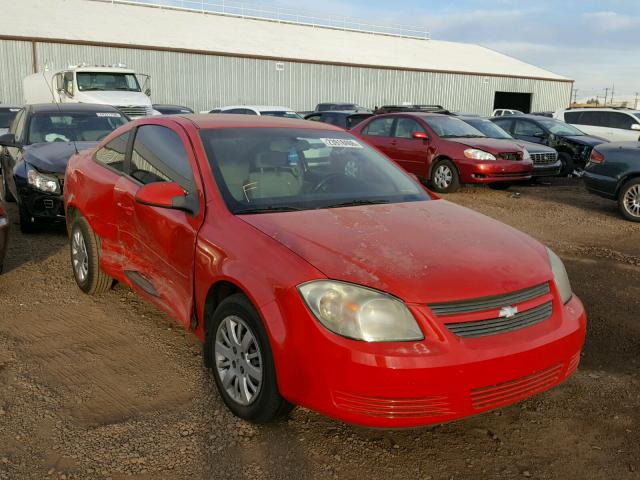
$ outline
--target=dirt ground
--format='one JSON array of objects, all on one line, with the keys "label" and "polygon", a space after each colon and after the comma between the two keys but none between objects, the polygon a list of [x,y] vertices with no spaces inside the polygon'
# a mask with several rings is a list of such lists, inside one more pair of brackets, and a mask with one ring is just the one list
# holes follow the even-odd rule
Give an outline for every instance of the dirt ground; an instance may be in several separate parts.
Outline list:
[{"label": "dirt ground", "polygon": [[524,230],[554,248],[566,262],[575,292],[584,300],[589,316],[588,335],[579,371],[563,385],[523,403],[445,425],[399,431],[366,429],[343,424],[303,409],[294,410],[288,420],[269,426],[254,426],[238,420],[224,408],[209,373],[202,366],[199,343],[167,317],[120,285],[104,296],[91,298],[79,293],[72,277],[64,228],[28,236],[19,234],[15,204],[8,205],[13,221],[5,274],[0,277],[0,479],[119,479],[124,478],[149,479],[420,479],[640,479],[640,225],[621,220],[614,203],[587,194],[579,181],[554,179],[551,185],[521,186],[506,192],[470,187],[446,198]]}]

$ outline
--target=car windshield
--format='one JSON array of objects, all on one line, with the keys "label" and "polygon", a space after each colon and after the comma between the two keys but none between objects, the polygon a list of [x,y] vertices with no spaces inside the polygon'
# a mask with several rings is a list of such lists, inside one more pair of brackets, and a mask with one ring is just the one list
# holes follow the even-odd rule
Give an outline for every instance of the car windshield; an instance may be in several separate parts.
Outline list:
[{"label": "car windshield", "polygon": [[431,116],[427,117],[422,117],[423,121],[431,128],[438,137],[443,138],[483,138],[487,136],[483,133],[470,125],[459,119],[447,116]]},{"label": "car windshield", "polygon": [[553,119],[544,117],[535,118],[537,122],[544,127],[553,134],[557,135],[566,136],[584,136],[585,134],[581,131],[569,124]]},{"label": "car windshield", "polygon": [[304,129],[261,128],[257,129],[218,129],[202,130],[201,136],[217,184],[230,211],[235,214],[345,207],[355,205],[412,202],[429,200],[429,196],[399,168],[378,152],[346,132]]},{"label": "car windshield", "polygon": [[135,75],[127,73],[97,72],[77,72],[76,77],[79,91],[117,91],[115,90],[140,92],[141,90]]},{"label": "car windshield", "polygon": [[302,119],[302,117],[296,113],[292,111],[261,111],[260,114],[264,116],[268,116],[279,117],[287,118]]},{"label": "car windshield", "polygon": [[465,122],[478,130],[488,137],[498,139],[512,139],[513,137],[498,125],[489,120],[483,119],[473,119],[471,120],[465,120]]},{"label": "car windshield", "polygon": [[117,112],[56,112],[35,114],[31,119],[29,129],[28,144],[56,142],[83,141],[99,141],[105,137],[114,130],[127,122],[127,118]]},{"label": "car windshield", "polygon": [[0,129],[8,129],[11,123],[19,111],[19,108],[4,108],[0,110]]}]

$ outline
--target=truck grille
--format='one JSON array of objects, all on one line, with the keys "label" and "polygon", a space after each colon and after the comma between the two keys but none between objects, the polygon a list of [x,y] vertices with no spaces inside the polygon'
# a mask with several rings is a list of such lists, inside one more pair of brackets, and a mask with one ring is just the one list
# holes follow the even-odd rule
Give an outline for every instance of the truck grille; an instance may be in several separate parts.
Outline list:
[{"label": "truck grille", "polygon": [[522,160],[522,154],[518,152],[506,152],[498,154],[498,157],[503,160],[514,161],[518,161]]},{"label": "truck grille", "polygon": [[530,153],[531,157],[534,164],[539,165],[543,165],[554,164],[557,160],[557,153],[553,152],[551,153]]},{"label": "truck grille", "polygon": [[118,109],[124,114],[130,117],[140,117],[145,116],[150,114],[146,106],[117,106]]}]

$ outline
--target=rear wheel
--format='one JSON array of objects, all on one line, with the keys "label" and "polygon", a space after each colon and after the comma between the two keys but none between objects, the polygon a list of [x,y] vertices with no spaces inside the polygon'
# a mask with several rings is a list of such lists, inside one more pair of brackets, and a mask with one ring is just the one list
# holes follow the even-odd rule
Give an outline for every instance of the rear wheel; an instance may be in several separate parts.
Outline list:
[{"label": "rear wheel", "polygon": [[258,313],[245,295],[238,293],[225,298],[216,309],[206,331],[206,348],[212,356],[210,363],[218,390],[228,408],[237,416],[245,420],[256,423],[266,423],[285,415],[294,407],[280,395],[276,379],[275,367],[267,334]]},{"label": "rear wheel", "polygon": [[431,176],[431,183],[434,190],[439,193],[451,193],[457,191],[460,187],[459,175],[456,166],[449,160],[440,160],[434,165]]},{"label": "rear wheel", "polygon": [[558,157],[562,164],[561,170],[559,176],[567,176],[573,173],[575,167],[573,159],[568,153],[561,152]]},{"label": "rear wheel", "polygon": [[106,292],[110,289],[113,283],[113,279],[100,270],[99,265],[99,239],[93,231],[86,220],[82,216],[75,219],[71,228],[70,245],[71,262],[75,280],[79,288],[84,292],[90,295]]},{"label": "rear wheel", "polygon": [[629,220],[637,222],[640,222],[640,178],[636,178],[628,181],[621,187],[618,199],[619,208],[624,216]]}]

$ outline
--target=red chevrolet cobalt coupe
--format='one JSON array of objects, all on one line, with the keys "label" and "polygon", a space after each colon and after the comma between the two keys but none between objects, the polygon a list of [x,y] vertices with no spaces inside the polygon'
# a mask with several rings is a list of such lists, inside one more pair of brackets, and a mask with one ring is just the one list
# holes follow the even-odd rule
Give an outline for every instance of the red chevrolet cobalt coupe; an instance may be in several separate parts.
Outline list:
[{"label": "red chevrolet cobalt coupe", "polygon": [[351,132],[379,150],[409,172],[423,180],[427,180],[435,191],[445,193],[454,192],[464,183],[488,184],[494,188],[506,188],[513,182],[532,179],[533,163],[528,152],[515,142],[492,139],[465,122],[453,116],[430,113],[407,113],[375,116],[357,125]]},{"label": "red chevrolet cobalt coupe", "polygon": [[107,291],[115,278],[164,310],[204,342],[204,356],[226,405],[240,418],[265,423],[285,413],[294,405],[301,405],[348,422],[372,426],[399,427],[443,422],[510,404],[559,384],[576,369],[585,333],[585,315],[581,302],[573,295],[563,263],[551,250],[523,233],[484,216],[431,195],[391,161],[359,139],[331,125],[296,120],[248,116],[211,115],[145,118],[119,128],[94,149],[72,157],[66,173],[65,198],[73,271],[79,288],[90,294]]}]

